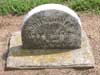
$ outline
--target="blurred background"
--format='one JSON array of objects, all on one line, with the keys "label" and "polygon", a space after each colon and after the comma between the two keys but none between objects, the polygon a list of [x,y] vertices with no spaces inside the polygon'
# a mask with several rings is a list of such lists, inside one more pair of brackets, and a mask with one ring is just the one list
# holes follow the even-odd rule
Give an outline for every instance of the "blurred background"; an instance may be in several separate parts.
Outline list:
[{"label": "blurred background", "polygon": [[9,14],[16,15],[21,15],[25,14],[30,10],[36,6],[43,4],[52,3],[56,3],[66,5],[73,9],[74,10],[78,12],[80,11],[83,12],[83,11],[86,12],[92,12],[98,14],[100,14],[100,0],[0,0],[0,15],[5,15]]}]

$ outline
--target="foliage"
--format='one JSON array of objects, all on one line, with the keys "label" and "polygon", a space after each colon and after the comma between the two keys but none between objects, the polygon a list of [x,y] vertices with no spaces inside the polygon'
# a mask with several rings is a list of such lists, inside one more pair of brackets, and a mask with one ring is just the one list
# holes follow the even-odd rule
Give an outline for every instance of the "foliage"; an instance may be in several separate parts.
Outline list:
[{"label": "foliage", "polygon": [[77,11],[91,11],[96,13],[100,13],[100,0],[69,0],[68,3],[71,8]]},{"label": "foliage", "polygon": [[52,3],[57,3],[67,5],[73,9],[73,10],[80,11],[89,11],[97,13],[100,13],[100,0],[0,0],[0,15],[11,14],[16,15],[14,14],[21,15],[27,13],[27,12],[36,6],[43,4]]},{"label": "foliage", "polygon": [[0,0],[0,13],[3,14],[10,14],[8,13],[20,15],[24,14],[30,10],[31,9],[38,5],[42,4],[51,3],[61,3],[64,1],[62,0]]}]

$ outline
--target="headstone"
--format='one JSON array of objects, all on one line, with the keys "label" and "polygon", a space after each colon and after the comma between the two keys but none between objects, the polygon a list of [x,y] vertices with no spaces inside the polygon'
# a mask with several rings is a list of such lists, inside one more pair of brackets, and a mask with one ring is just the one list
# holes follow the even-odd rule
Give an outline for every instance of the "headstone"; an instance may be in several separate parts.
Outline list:
[{"label": "headstone", "polygon": [[9,68],[16,68],[21,69],[26,68],[24,69],[39,68],[54,68],[73,67],[93,67],[94,65],[94,59],[91,51],[91,47],[89,43],[89,40],[86,34],[82,28],[81,22],[80,19],[75,12],[66,6],[61,5],[57,4],[43,4],[45,5],[41,5],[33,9],[26,15],[24,19],[23,24],[21,31],[20,31],[13,33],[8,44],[8,51],[9,49],[6,66]]},{"label": "headstone", "polygon": [[[32,48],[39,49],[73,49],[80,48],[81,46],[81,27],[79,22],[77,18],[70,13],[68,12],[70,11],[65,11],[68,9],[64,6],[58,5],[49,6],[51,7],[48,6],[49,8],[46,7],[46,5],[44,5],[39,7],[34,9],[32,9],[34,10],[28,13],[32,13],[31,16],[27,18],[27,19],[24,23],[23,27],[22,28],[22,38],[23,48],[29,48],[34,49]],[[41,7],[43,7],[41,11],[40,9],[38,12],[33,13],[36,9],[40,8]],[[54,8],[54,6],[59,6],[56,8]],[[60,8],[65,8],[64,10]]]}]

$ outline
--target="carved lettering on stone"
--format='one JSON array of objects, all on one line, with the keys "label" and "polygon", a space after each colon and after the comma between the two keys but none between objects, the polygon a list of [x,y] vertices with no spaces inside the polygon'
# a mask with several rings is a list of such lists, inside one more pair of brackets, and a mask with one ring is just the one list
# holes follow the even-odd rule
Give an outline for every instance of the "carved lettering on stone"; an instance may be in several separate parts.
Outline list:
[{"label": "carved lettering on stone", "polygon": [[22,34],[21,32],[22,38],[23,48],[38,49],[71,49],[80,48],[81,46],[81,28],[79,23],[76,18],[69,14],[63,11],[52,9],[48,9],[50,10],[44,10],[34,14],[26,20],[22,28]]}]

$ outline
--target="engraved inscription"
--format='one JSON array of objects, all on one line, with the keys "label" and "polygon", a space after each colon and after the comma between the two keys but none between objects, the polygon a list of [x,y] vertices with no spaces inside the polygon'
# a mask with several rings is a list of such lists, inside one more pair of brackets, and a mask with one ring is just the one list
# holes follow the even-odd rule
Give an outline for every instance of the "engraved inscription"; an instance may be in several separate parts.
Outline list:
[{"label": "engraved inscription", "polygon": [[38,13],[35,14],[26,21],[22,29],[22,37],[23,47],[26,48],[34,48],[41,49],[39,48],[44,49],[56,49],[61,48],[59,49],[72,48],[79,48],[81,45],[81,30],[80,26],[75,18],[68,14],[62,11],[54,10],[48,10],[46,11],[42,11]]}]

